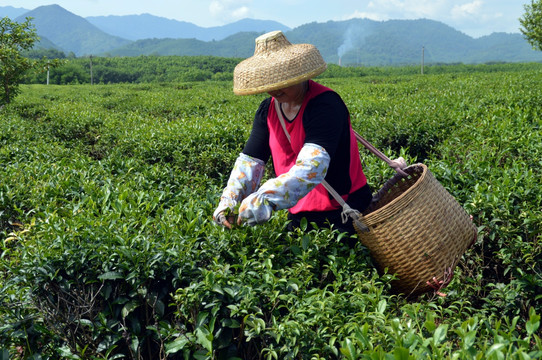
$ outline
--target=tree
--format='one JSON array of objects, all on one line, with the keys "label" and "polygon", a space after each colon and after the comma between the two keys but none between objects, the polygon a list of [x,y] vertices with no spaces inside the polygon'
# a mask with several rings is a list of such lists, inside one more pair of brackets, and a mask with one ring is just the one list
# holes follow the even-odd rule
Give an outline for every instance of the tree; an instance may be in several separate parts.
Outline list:
[{"label": "tree", "polygon": [[59,50],[52,48],[47,49],[43,48],[39,48],[41,49],[32,49],[24,53],[25,56],[32,59],[44,59],[42,58],[51,59],[64,59],[67,57],[65,53]]},{"label": "tree", "polygon": [[531,4],[524,5],[525,13],[522,18],[519,19],[522,27],[520,30],[526,38],[529,43],[536,49],[542,51],[542,0],[531,0]]},{"label": "tree", "polygon": [[31,18],[26,18],[26,22],[20,23],[15,22],[4,16],[0,21],[0,104],[4,104],[9,103],[16,96],[19,91],[19,84],[21,83],[24,73],[29,69],[33,67],[34,62],[30,59],[23,56],[21,52],[31,49],[38,38],[35,29],[31,23]]}]

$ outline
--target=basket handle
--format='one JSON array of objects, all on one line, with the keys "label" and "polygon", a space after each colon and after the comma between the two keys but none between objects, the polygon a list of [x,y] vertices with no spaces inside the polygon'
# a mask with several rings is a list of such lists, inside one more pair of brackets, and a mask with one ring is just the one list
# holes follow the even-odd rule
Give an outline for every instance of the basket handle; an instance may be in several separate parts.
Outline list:
[{"label": "basket handle", "polygon": [[354,130],[352,130],[354,133],[355,137],[359,143],[360,143],[364,146],[371,152],[379,158],[384,161],[398,173],[402,175],[403,176],[408,176],[408,174],[403,171],[399,166],[398,164],[394,162],[390,159],[383,153],[374,147],[370,142],[365,139],[358,133]]}]

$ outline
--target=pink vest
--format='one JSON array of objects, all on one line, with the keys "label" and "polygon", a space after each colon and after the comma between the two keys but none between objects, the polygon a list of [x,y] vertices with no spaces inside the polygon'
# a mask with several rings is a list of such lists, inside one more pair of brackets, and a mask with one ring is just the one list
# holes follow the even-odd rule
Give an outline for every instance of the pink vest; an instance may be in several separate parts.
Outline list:
[{"label": "pink vest", "polygon": [[[267,122],[270,134],[269,143],[271,150],[275,172],[277,176],[287,172],[295,163],[297,157],[304,144],[305,137],[305,133],[302,120],[305,109],[309,101],[316,96],[324,92],[332,90],[309,79],[310,85],[298,115],[295,121],[291,122],[286,121],[286,126],[291,138],[291,145],[284,132],[277,115],[274,104],[275,99],[272,98],[268,111]],[[296,213],[310,211],[325,211],[338,209],[340,206],[329,194],[322,184],[319,184],[296,204],[296,205],[288,210],[292,213]],[[367,181],[362,169],[357,141],[354,135],[353,130],[350,133],[350,169],[349,174],[352,184],[349,193],[356,191],[365,185]],[[347,201],[348,195],[341,196]],[[352,130],[351,126],[349,118],[350,129]]]}]

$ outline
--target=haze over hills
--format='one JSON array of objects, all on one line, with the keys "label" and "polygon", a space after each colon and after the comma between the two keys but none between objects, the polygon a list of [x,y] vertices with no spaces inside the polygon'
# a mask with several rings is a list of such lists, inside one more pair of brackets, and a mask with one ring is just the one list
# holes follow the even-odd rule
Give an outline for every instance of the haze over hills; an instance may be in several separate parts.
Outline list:
[{"label": "haze over hills", "polygon": [[288,31],[290,28],[274,21],[246,19],[222,26],[204,28],[188,22],[173,20],[148,14],[140,15],[116,16],[108,16],[86,17],[88,21],[104,31],[110,34],[134,41],[153,38],[164,39],[182,38],[187,39],[195,39],[204,41],[221,40],[231,35],[241,32],[251,31],[260,32],[270,31],[269,29]]},{"label": "haze over hills", "polygon": [[534,51],[521,34],[496,33],[476,39],[440,22],[426,19],[377,21],[362,19],[305,24],[292,29],[274,21],[246,19],[219,27],[203,28],[191,23],[167,19],[147,14],[140,15],[95,17],[83,18],[72,13],[57,5],[48,5],[20,14],[22,10],[11,7],[0,7],[0,17],[19,12],[15,20],[22,21],[28,16],[32,17],[39,36],[48,40],[57,48],[65,52],[72,52],[79,56],[91,55],[102,56],[176,55],[210,55],[226,57],[247,57],[253,54],[255,38],[266,31],[281,29],[293,43],[311,43],[317,46],[326,61],[334,63],[372,65],[399,65],[419,63],[423,51],[425,63],[465,63],[542,61],[542,52]]}]

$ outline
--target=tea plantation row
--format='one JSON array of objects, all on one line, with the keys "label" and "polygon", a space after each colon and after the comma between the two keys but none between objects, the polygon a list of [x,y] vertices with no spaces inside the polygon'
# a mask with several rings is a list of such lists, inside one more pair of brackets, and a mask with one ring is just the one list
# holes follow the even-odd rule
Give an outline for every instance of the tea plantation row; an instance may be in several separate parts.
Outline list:
[{"label": "tea plantation row", "polygon": [[[477,241],[462,258],[443,298],[430,293],[413,299],[391,291],[392,274],[378,274],[366,249],[360,243],[352,250],[341,241],[342,235],[328,230],[288,232],[285,227],[286,213],[278,212],[268,224],[227,231],[213,224],[211,217],[230,170],[249,133],[253,114],[263,96],[235,97],[228,82],[123,85],[23,86],[21,95],[0,113],[0,358],[65,359],[461,359],[542,359],[540,316],[542,312],[541,226],[542,222],[542,112],[542,66],[524,71],[322,79],[322,83],[339,91],[350,109],[355,129],[392,157],[403,155],[410,163],[423,161],[472,216],[480,232]],[[393,173],[379,160],[362,150],[365,171],[372,186],[377,190]]]}]

